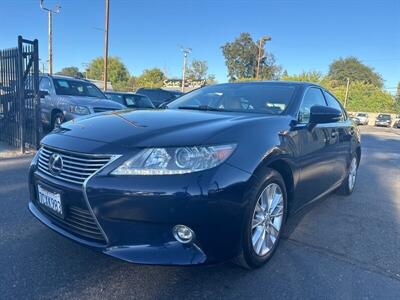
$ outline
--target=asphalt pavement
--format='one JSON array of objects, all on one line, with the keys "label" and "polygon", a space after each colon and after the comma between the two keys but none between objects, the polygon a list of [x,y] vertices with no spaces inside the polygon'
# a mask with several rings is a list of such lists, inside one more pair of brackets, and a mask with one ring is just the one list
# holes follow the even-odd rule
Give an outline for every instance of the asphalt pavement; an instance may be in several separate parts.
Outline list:
[{"label": "asphalt pavement", "polygon": [[102,255],[59,236],[36,220],[28,211],[27,171],[31,157],[6,158],[0,161],[0,299],[25,299],[30,298],[53,299],[131,298],[148,299],[171,299],[190,298],[230,299],[400,299],[400,136],[399,131],[364,127],[362,138],[363,152],[355,191],[350,198],[333,194],[310,206],[289,220],[284,237],[274,256],[265,267],[252,271],[241,269],[230,263],[201,267],[173,267],[145,266],[130,264]]}]

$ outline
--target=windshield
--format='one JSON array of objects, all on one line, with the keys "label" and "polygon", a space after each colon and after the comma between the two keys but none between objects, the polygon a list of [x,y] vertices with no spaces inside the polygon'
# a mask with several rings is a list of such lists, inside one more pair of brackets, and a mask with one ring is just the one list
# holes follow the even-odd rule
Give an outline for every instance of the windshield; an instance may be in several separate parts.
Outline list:
[{"label": "windshield", "polygon": [[381,114],[377,117],[384,120],[392,119],[391,118],[391,116],[386,114]]},{"label": "windshield", "polygon": [[355,116],[361,117],[365,117],[368,116],[364,113],[359,113]]},{"label": "windshield", "polygon": [[295,89],[295,85],[282,85],[270,83],[235,83],[233,84],[228,84],[214,85],[201,88],[182,96],[168,105],[168,108],[181,109],[195,109],[257,113],[276,114],[281,114],[286,108],[290,102],[294,94]]},{"label": "windshield", "polygon": [[102,99],[106,98],[102,92],[93,84],[88,82],[82,81],[63,79],[53,79],[56,92],[57,95],[65,95],[80,96],[89,97],[102,98]]}]

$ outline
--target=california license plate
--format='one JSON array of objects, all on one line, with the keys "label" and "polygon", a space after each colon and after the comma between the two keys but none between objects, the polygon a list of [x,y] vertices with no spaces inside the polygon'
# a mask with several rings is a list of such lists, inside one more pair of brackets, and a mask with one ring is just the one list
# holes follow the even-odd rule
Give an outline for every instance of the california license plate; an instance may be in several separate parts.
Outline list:
[{"label": "california license plate", "polygon": [[62,217],[63,217],[63,209],[62,205],[61,196],[59,193],[52,192],[46,189],[40,185],[38,185],[38,199],[39,203],[49,209],[54,213]]}]

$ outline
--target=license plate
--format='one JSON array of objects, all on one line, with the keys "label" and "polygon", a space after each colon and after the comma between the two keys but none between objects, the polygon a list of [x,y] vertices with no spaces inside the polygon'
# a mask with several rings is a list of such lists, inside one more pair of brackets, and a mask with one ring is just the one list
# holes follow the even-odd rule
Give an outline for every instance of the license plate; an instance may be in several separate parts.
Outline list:
[{"label": "license plate", "polygon": [[63,217],[63,209],[61,199],[61,195],[58,193],[51,192],[39,185],[38,186],[38,200],[40,204],[46,207],[52,211],[50,212],[52,212],[62,217]]}]

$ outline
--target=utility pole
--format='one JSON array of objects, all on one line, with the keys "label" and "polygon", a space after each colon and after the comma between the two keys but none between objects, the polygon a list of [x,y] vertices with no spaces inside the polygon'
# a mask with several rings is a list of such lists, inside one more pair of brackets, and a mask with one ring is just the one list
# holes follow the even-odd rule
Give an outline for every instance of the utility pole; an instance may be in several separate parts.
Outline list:
[{"label": "utility pole", "polygon": [[185,83],[186,67],[188,54],[191,53],[192,49],[190,48],[183,48],[182,46],[181,51],[182,51],[184,56],[183,61],[182,78],[182,82],[181,91],[184,92]]},{"label": "utility pole", "polygon": [[107,89],[108,71],[108,43],[109,23],[109,0],[105,0],[105,27],[104,46],[104,91],[108,90]]},{"label": "utility pole", "polygon": [[349,86],[350,82],[350,78],[347,78],[347,82],[345,95],[344,104],[344,108],[346,108],[348,100]]},{"label": "utility pole", "polygon": [[52,75],[53,73],[53,59],[52,42],[53,38],[52,27],[52,14],[55,13],[59,13],[61,8],[62,7],[58,5],[57,4],[53,10],[45,7],[44,6],[43,4],[44,0],[40,0],[40,6],[42,10],[47,11],[48,15],[48,64],[49,74]]},{"label": "utility pole", "polygon": [[256,72],[256,79],[259,79],[260,63],[261,63],[262,53],[262,47],[264,42],[269,41],[272,39],[270,36],[264,36],[260,38],[258,49],[257,67]]}]

